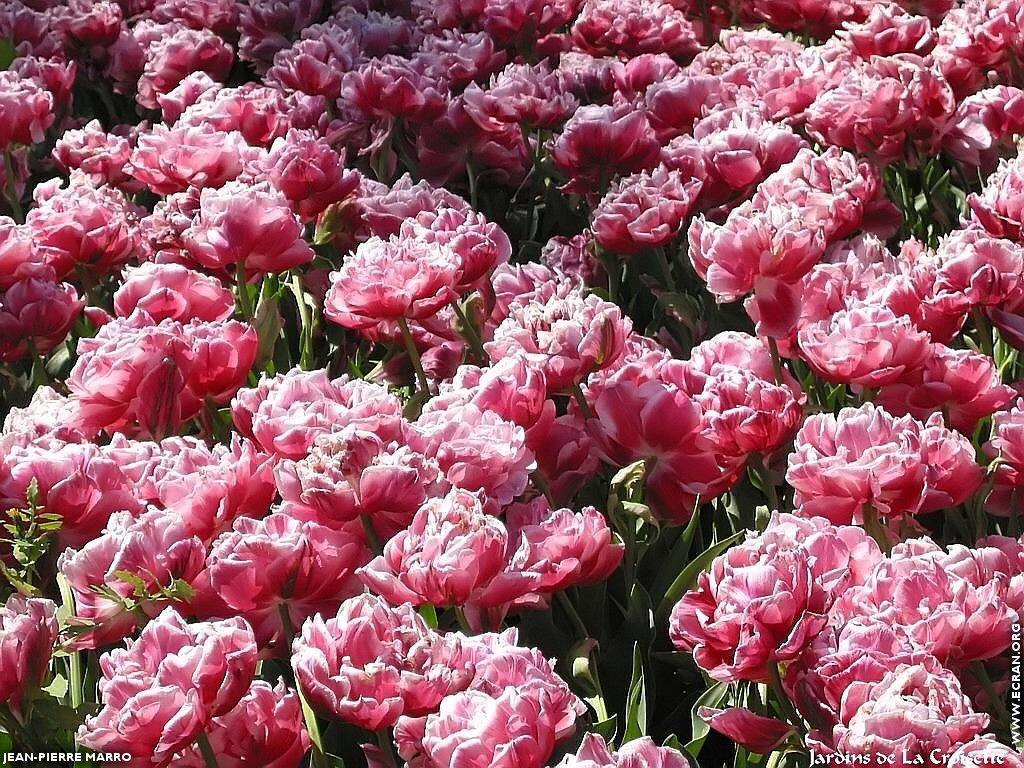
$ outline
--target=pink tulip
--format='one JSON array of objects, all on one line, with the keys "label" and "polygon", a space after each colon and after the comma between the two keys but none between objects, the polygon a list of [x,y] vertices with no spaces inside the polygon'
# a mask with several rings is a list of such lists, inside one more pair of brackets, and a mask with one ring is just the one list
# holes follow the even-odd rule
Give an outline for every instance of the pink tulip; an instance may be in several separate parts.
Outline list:
[{"label": "pink tulip", "polygon": [[981,468],[975,464],[974,450],[966,438],[945,428],[939,415],[934,415],[924,424],[909,417],[895,418],[882,408],[869,403],[857,408],[843,408],[837,416],[822,414],[809,417],[797,435],[786,478],[795,490],[795,501],[800,515],[822,515],[836,523],[864,522],[865,508],[888,519],[954,506],[970,496],[981,483]]},{"label": "pink tulip", "polygon": [[[58,566],[75,595],[75,615],[88,630],[74,637],[75,648],[95,648],[119,642],[170,604],[183,611],[182,603],[160,593],[178,582],[190,586],[203,568],[206,552],[203,542],[189,531],[187,526],[173,513],[151,509],[136,520],[128,513],[115,513],[110,519],[103,533],[84,544],[80,550],[68,550],[62,554]],[[127,611],[125,605],[133,599],[139,604],[135,611]],[[141,598],[138,593],[140,584],[153,598]]]},{"label": "pink tulip", "polygon": [[669,634],[678,649],[693,652],[695,661],[715,679],[727,682],[739,680],[768,681],[769,665],[793,662],[828,624],[828,613],[847,588],[862,581],[870,564],[881,559],[877,546],[859,528],[835,527],[820,517],[805,521],[787,514],[776,514],[762,535],[749,534],[747,541],[715,559],[709,572],[700,574],[696,588],[687,593],[673,609]]},{"label": "pink tulip", "polygon": [[123,170],[131,153],[131,144],[128,138],[114,133],[106,133],[98,120],[92,120],[81,128],[68,130],[57,140],[52,154],[59,167],[66,172],[76,170],[85,174],[94,185],[98,187],[104,184],[119,186],[130,180]]},{"label": "pink tulip", "polygon": [[143,107],[152,109],[158,106],[157,97],[170,91],[189,73],[202,70],[216,80],[225,80],[231,67],[233,59],[231,47],[209,29],[193,29],[173,23],[164,26],[154,40],[146,46],[144,68],[138,83],[137,101]]},{"label": "pink tulip", "polygon": [[835,752],[851,755],[892,755],[896,766],[903,768],[931,759],[939,761],[979,734],[988,725],[988,716],[973,712],[955,676],[932,660],[924,659],[921,663],[902,665],[886,675],[881,681],[844,701],[841,721],[832,734]]},{"label": "pink tulip", "polygon": [[897,381],[882,387],[875,398],[877,403],[896,416],[909,414],[920,420],[927,420],[932,413],[943,412],[952,427],[965,434],[971,434],[980,420],[1000,410],[1015,399],[1015,390],[1002,384],[994,361],[987,356],[967,350],[958,350],[933,343],[930,353],[921,366],[909,371]]},{"label": "pink tulip", "polygon": [[616,752],[612,752],[603,738],[594,733],[587,733],[575,755],[566,756],[555,768],[685,768],[689,763],[682,753],[670,747],[660,747],[649,737],[644,737],[627,742]]},{"label": "pink tulip", "polygon": [[1001,156],[1010,154],[1013,144],[1013,137],[1024,131],[1024,92],[1020,88],[1005,86],[995,86],[970,95],[961,102],[952,120],[953,124],[943,140],[944,147],[949,153],[969,167],[981,169],[986,172],[993,170]]},{"label": "pink tulip", "polygon": [[38,204],[27,214],[26,223],[38,252],[59,278],[75,274],[76,269],[84,268],[94,271],[98,277],[112,272],[126,262],[139,246],[140,240],[137,222],[140,209],[129,201],[121,191],[108,187],[95,189],[80,177],[74,177],[65,188],[54,182],[36,190]]},{"label": "pink tulip", "polygon": [[521,427],[502,418],[492,411],[484,410],[471,402],[441,410],[425,412],[413,426],[407,439],[417,450],[436,460],[448,481],[455,487],[471,491],[482,491],[487,501],[501,505],[508,504],[526,489],[530,473],[536,466],[534,456],[526,444],[526,435]]},{"label": "pink tulip", "polygon": [[428,498],[443,494],[449,487],[437,463],[409,446],[394,442],[384,442],[375,434],[348,427],[340,431],[324,434],[317,438],[307,456],[298,461],[283,460],[276,468],[277,484],[283,499],[291,505],[289,513],[334,528],[340,528],[360,516],[371,522],[379,535],[388,536],[408,526],[416,512]]},{"label": "pink tulip", "polygon": [[[243,768],[255,764],[268,768],[298,768],[311,744],[305,726],[298,696],[281,682],[272,688],[268,683],[258,680],[253,682],[248,692],[231,711],[213,719],[206,735],[220,767],[225,768]],[[206,763],[198,747],[193,746],[183,754],[176,757],[173,764],[185,768],[205,768]]]},{"label": "pink tulip", "polygon": [[12,144],[34,145],[43,142],[46,130],[54,123],[54,96],[32,78],[23,77],[8,69],[0,78],[0,123],[3,127],[0,131],[0,146],[7,152]]},{"label": "pink tulip", "polygon": [[248,280],[265,273],[280,273],[311,261],[315,255],[302,236],[302,226],[285,198],[267,185],[247,185],[240,182],[230,182],[217,189],[205,188],[200,195],[198,214],[192,225],[183,235],[184,243],[190,257],[200,266],[217,271],[243,269]]},{"label": "pink tulip", "polygon": [[798,343],[801,355],[816,374],[828,381],[870,387],[876,387],[897,381],[924,362],[930,350],[930,336],[916,328],[908,317],[896,315],[888,308],[861,303],[839,311],[830,318],[801,328],[798,335]]},{"label": "pink tulip", "polygon": [[687,178],[679,172],[660,167],[655,169],[624,177],[615,182],[594,211],[593,229],[595,238],[601,246],[617,254],[628,255],[643,249],[663,246],[675,239],[688,216],[702,188],[702,182],[698,179]]},{"label": "pink tulip", "polygon": [[403,713],[416,717],[434,711],[449,692],[465,687],[472,677],[472,670],[449,665],[450,650],[446,639],[432,631],[410,605],[392,607],[378,597],[362,595],[345,601],[334,618],[325,619],[318,615],[307,620],[293,645],[292,662],[298,684],[313,706],[320,711],[369,730],[392,726]]},{"label": "pink tulip", "polygon": [[581,292],[573,292],[563,297],[554,294],[547,302],[512,303],[508,315],[494,331],[492,340],[484,345],[493,362],[509,357],[522,357],[531,365],[543,370],[550,392],[565,393],[583,381],[590,373],[613,365],[621,354],[625,340],[632,331],[632,321],[623,317],[619,307],[592,294],[586,296]]},{"label": "pink tulip", "polygon": [[265,451],[285,458],[300,459],[307,454],[318,436],[351,426],[377,434],[383,441],[398,439],[401,431],[401,403],[383,387],[360,379],[350,380],[345,376],[331,380],[323,370],[304,372],[297,369],[270,378],[263,377],[256,388],[240,389],[232,402],[232,414],[236,427]]},{"label": "pink tulip", "polygon": [[47,599],[27,598],[17,593],[8,598],[4,606],[0,608],[0,704],[5,705],[19,722],[23,721],[26,703],[43,683],[58,634],[58,626],[55,603]]},{"label": "pink tulip", "polygon": [[429,317],[458,297],[453,287],[458,279],[459,259],[450,246],[422,242],[417,239],[400,236],[386,241],[375,237],[364,243],[345,261],[340,270],[331,274],[332,285],[325,300],[325,314],[330,320],[346,327],[360,329],[369,328],[382,321],[415,320]]},{"label": "pink tulip", "polygon": [[99,684],[103,707],[95,716],[88,716],[76,735],[80,744],[96,751],[126,752],[146,765],[169,766],[175,754],[189,746],[209,725],[212,719],[230,711],[247,692],[256,669],[257,651],[251,630],[244,620],[236,618],[216,622],[188,624],[169,607],[144,629],[137,640],[129,642],[128,647],[107,652],[99,659],[103,677]]},{"label": "pink tulip", "polygon": [[409,763],[433,766],[456,766],[466,762],[503,768],[543,768],[557,744],[574,732],[577,720],[585,710],[583,704],[554,673],[551,665],[539,652],[512,648],[485,658],[477,665],[476,676],[467,690],[444,697],[436,711],[420,719],[402,718],[397,724],[395,734],[399,755]]},{"label": "pink tulip", "polygon": [[1021,230],[1024,225],[1024,159],[1019,155],[1011,160],[1001,160],[997,170],[989,176],[981,193],[971,195],[968,200],[973,218],[994,236],[1021,242],[1022,238]]},{"label": "pink tulip", "polygon": [[242,136],[235,132],[220,132],[209,127],[177,126],[170,128],[158,124],[150,131],[141,133],[127,165],[127,171],[132,177],[158,194],[164,195],[185,190],[189,187],[217,187],[239,176],[242,170],[242,162],[248,148]]},{"label": "pink tulip", "polygon": [[508,262],[512,253],[512,245],[504,231],[481,215],[461,208],[444,206],[434,210],[425,210],[403,223],[400,230],[400,237],[446,246],[452,250],[458,259],[459,266],[455,289],[461,294],[471,290],[497,267]]},{"label": "pink tulip", "polygon": [[235,307],[234,298],[229,290],[218,280],[178,264],[161,264],[146,262],[139,266],[126,268],[123,281],[114,295],[114,307],[117,317],[128,317],[137,309],[143,310],[156,322],[169,319],[185,322],[192,320],[216,321],[226,319],[233,314]]},{"label": "pink tulip", "polygon": [[[193,102],[185,106],[176,121],[176,125],[207,125],[219,131],[237,131],[252,146],[266,147],[287,132],[289,127],[288,112],[290,107],[281,92],[276,89],[254,83],[246,83],[237,87],[210,87],[202,91]],[[162,109],[178,109],[173,90],[170,97],[157,97]],[[197,77],[194,71],[190,77]]]},{"label": "pink tulip", "polygon": [[500,130],[504,125],[523,126],[550,129],[562,124],[578,107],[578,101],[569,89],[567,78],[558,70],[553,71],[545,62],[537,65],[510,64],[493,77],[485,90],[474,84],[469,85],[463,94],[467,115],[485,131]]},{"label": "pink tulip", "polygon": [[[843,596],[832,620],[839,625],[858,616],[872,617],[904,633],[918,649],[928,652],[949,668],[959,671],[975,661],[993,659],[1006,652],[1011,642],[1011,629],[1020,608],[1019,587],[1012,585],[1009,564],[1002,553],[971,550],[952,544],[946,552],[928,539],[913,539],[897,545],[890,558],[880,563],[866,581]],[[922,613],[924,604],[929,609]]]},{"label": "pink tulip", "polygon": [[455,489],[442,499],[431,499],[420,508],[408,529],[399,533],[387,543],[382,554],[358,572],[364,583],[394,605],[409,601],[414,605],[462,606],[485,590],[504,567],[508,536],[505,525],[484,511],[479,496],[467,491]]},{"label": "pink tulip", "polygon": [[[287,653],[285,639],[310,616],[316,613],[335,613],[344,598],[360,591],[354,570],[369,560],[369,554],[361,540],[344,531],[338,532],[311,522],[302,522],[284,514],[276,513],[260,520],[243,517],[235,520],[232,531],[223,534],[214,542],[207,559],[202,589],[208,588],[234,614],[242,616],[250,623],[261,648],[273,643],[278,654]],[[284,626],[286,613],[289,626]]]},{"label": "pink tulip", "polygon": [[926,16],[916,16],[896,4],[888,6],[879,5],[872,7],[867,19],[859,23],[849,21],[837,35],[864,59],[869,60],[873,56],[890,56],[904,53],[925,55],[935,46],[937,39],[930,21]]}]

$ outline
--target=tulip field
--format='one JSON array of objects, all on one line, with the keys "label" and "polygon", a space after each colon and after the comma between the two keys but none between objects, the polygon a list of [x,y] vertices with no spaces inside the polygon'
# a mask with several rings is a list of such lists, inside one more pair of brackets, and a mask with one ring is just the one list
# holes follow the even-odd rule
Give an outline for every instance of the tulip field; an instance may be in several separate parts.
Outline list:
[{"label": "tulip field", "polygon": [[0,0],[0,764],[153,768],[1024,768],[1021,660],[1024,572],[1024,0]]}]

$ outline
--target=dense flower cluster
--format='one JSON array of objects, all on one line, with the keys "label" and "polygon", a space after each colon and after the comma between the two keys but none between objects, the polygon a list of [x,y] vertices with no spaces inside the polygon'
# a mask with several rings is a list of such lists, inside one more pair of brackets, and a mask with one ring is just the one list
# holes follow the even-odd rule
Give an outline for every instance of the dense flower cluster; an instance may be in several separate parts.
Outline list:
[{"label": "dense flower cluster", "polygon": [[0,743],[19,751],[85,749],[130,755],[130,766],[205,768],[682,768],[693,765],[861,764],[932,768],[1024,763],[1011,745],[1016,697],[1010,657],[1024,602],[1024,4],[1004,0],[0,0]]}]

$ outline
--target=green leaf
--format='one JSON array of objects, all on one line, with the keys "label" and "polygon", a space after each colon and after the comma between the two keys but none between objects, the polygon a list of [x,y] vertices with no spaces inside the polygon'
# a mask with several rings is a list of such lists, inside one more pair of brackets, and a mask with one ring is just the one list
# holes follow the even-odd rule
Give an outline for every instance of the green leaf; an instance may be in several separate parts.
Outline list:
[{"label": "green leaf", "polygon": [[16,50],[13,38],[0,38],[0,70],[7,70],[16,57]]},{"label": "green leaf", "polygon": [[691,739],[685,746],[685,751],[693,757],[697,757],[710,731],[710,726],[697,714],[702,707],[716,707],[720,705],[728,693],[728,686],[724,683],[716,682],[703,693],[694,703],[691,710]]},{"label": "green leaf", "polygon": [[438,618],[436,609],[434,605],[429,603],[420,606],[417,610],[420,615],[431,629],[436,629],[438,626]]},{"label": "green leaf", "polygon": [[666,591],[657,612],[659,620],[666,618],[680,597],[696,582],[698,575],[708,567],[715,558],[745,536],[746,531],[740,531],[719,542],[714,544],[687,565]]},{"label": "green leaf", "polygon": [[57,674],[49,685],[43,688],[42,691],[58,699],[66,696],[69,689],[69,685],[67,680],[63,675]]},{"label": "green leaf", "polygon": [[627,700],[626,717],[626,728],[621,743],[624,744],[647,735],[648,722],[646,681],[642,655],[639,643],[635,643],[633,651],[633,672]]}]

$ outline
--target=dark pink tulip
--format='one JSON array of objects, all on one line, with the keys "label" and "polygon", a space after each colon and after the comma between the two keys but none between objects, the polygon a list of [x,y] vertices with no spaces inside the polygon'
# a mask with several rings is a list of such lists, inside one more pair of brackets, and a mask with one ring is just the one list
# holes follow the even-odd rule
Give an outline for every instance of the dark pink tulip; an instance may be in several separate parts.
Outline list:
[{"label": "dark pink tulip", "polygon": [[236,426],[241,433],[252,438],[263,451],[285,458],[300,459],[306,455],[319,435],[339,431],[348,426],[372,432],[385,441],[397,440],[402,430],[402,407],[400,401],[383,387],[363,380],[341,377],[331,380],[324,370],[305,372],[296,369],[270,378],[263,377],[256,388],[239,390],[232,404],[232,414]]},{"label": "dark pink tulip", "polygon": [[594,239],[591,232],[587,231],[571,238],[560,236],[552,237],[544,246],[540,255],[540,262],[572,282],[592,287],[607,284],[607,277],[603,266],[596,256]]},{"label": "dark pink tulip", "polygon": [[568,414],[556,417],[553,410],[545,412],[527,432],[527,445],[535,455],[537,466],[536,472],[547,485],[553,501],[557,504],[568,504],[578,490],[590,480],[600,465],[593,438],[588,433],[583,419],[577,414]]},{"label": "dark pink tulip", "polygon": [[263,72],[274,61],[275,53],[288,47],[301,30],[308,26],[319,17],[324,5],[323,0],[254,0],[240,9],[239,29],[241,37],[239,48],[239,57],[254,64],[259,72]]},{"label": "dark pink tulip", "polygon": [[37,483],[39,503],[47,512],[61,516],[61,527],[57,534],[57,548],[78,547],[99,535],[113,512],[122,510],[137,513],[143,506],[135,497],[129,480],[117,463],[98,446],[88,443],[71,443],[58,446],[33,445],[13,449],[4,457],[5,475],[0,482],[0,498],[6,499],[5,508],[13,507],[24,508],[27,490],[32,479]]},{"label": "dark pink tulip", "polygon": [[37,598],[27,598],[19,594],[13,594],[0,609],[0,702],[7,707],[20,723],[25,715],[25,706],[43,682],[58,635],[58,626],[55,603],[47,599]]},{"label": "dark pink tulip", "polygon": [[740,707],[731,707],[724,709],[715,709],[707,707],[701,707],[698,714],[711,728],[752,752],[759,754],[769,754],[782,746],[795,731],[793,726],[778,719],[757,714],[748,709]]},{"label": "dark pink tulip", "polygon": [[615,106],[584,106],[577,110],[566,124],[562,133],[551,144],[551,159],[567,179],[565,191],[582,194],[603,192],[614,177],[653,167],[658,162],[659,146],[645,113],[626,104]]},{"label": "dark pink tulip", "polygon": [[146,262],[139,266],[126,268],[123,281],[114,295],[114,307],[117,317],[128,317],[137,309],[144,311],[157,323],[166,318],[184,322],[191,320],[213,321],[227,319],[235,310],[234,296],[218,279],[177,264],[161,264]]},{"label": "dark pink tulip", "polygon": [[264,163],[265,173],[271,184],[291,202],[304,221],[312,220],[329,206],[345,199],[357,189],[359,184],[359,174],[344,168],[344,152],[339,152],[323,139],[310,132],[290,130],[286,135],[275,140]]},{"label": "dark pink tulip", "polygon": [[59,284],[35,278],[29,278],[20,281],[9,287],[0,297],[0,359],[15,360],[26,356],[31,351],[39,355],[45,355],[64,341],[75,322],[79,318],[85,303],[72,285],[65,283]]},{"label": "dark pink tulip", "polygon": [[362,116],[371,121],[381,121],[388,126],[391,120],[401,119],[415,123],[429,121],[440,116],[446,110],[447,90],[442,80],[428,73],[422,61],[410,60],[394,55],[388,55],[358,67],[342,76],[341,99],[355,107]]},{"label": "dark pink tulip", "polygon": [[700,22],[687,16],[680,7],[658,0],[631,0],[625,3],[614,3],[607,0],[586,0],[572,28],[573,41],[582,49],[595,55],[607,55],[631,57],[647,53],[664,53],[680,60],[687,60],[702,49],[702,41],[713,36],[713,30],[703,28]]},{"label": "dark pink tulip", "polygon": [[1024,405],[1018,400],[1010,409],[994,415],[991,441],[985,446],[986,454],[991,458],[1000,458],[1003,462],[997,469],[995,489],[988,501],[989,508],[994,512],[1004,515],[1014,512],[1024,497],[1024,426]]},{"label": "dark pink tulip", "polygon": [[467,114],[485,131],[499,130],[508,125],[547,129],[556,127],[565,121],[578,107],[578,101],[568,88],[567,77],[557,69],[553,71],[545,62],[534,66],[523,64],[511,64],[491,79],[487,89],[471,84],[463,95]]},{"label": "dark pink tulip", "polygon": [[159,767],[170,765],[175,754],[189,746],[209,725],[213,718],[228,713],[248,691],[256,670],[257,650],[251,629],[243,619],[234,618],[216,622],[187,624],[172,608],[168,608],[146,627],[137,639],[126,648],[109,651],[99,659],[104,678],[98,682],[103,706],[96,715],[87,717],[77,734],[78,743],[97,751],[128,752],[141,764]]}]

